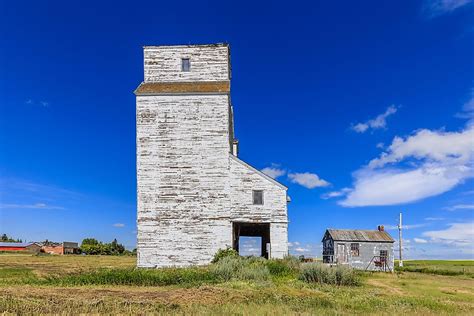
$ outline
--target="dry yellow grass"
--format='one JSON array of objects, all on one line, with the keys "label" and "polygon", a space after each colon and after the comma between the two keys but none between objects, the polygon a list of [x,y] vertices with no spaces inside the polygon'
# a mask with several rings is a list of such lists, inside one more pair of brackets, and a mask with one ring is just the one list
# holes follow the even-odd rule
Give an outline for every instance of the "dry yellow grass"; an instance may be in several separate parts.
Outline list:
[{"label": "dry yellow grass", "polygon": [[105,314],[177,314],[284,315],[288,314],[309,315],[318,314],[341,315],[393,314],[398,313],[412,315],[474,315],[474,281],[471,277],[453,276],[444,276],[415,273],[392,274],[388,273],[370,273],[363,276],[363,285],[358,287],[341,287],[325,285],[310,285],[294,279],[282,279],[271,282],[227,282],[214,285],[190,286],[162,286],[158,287],[144,286],[81,286],[29,285],[13,281],[28,273],[38,276],[55,275],[63,275],[101,268],[127,268],[135,266],[135,257],[51,256],[0,255],[0,313],[45,314],[49,313],[60,314],[94,313]]}]

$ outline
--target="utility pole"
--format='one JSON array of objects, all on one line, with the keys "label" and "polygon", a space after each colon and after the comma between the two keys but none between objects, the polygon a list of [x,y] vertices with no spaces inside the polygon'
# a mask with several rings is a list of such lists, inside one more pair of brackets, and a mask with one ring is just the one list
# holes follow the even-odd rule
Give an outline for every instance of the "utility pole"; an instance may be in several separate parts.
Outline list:
[{"label": "utility pole", "polygon": [[398,227],[399,231],[399,267],[403,267],[402,250],[402,214],[400,211],[399,219],[399,223]]}]

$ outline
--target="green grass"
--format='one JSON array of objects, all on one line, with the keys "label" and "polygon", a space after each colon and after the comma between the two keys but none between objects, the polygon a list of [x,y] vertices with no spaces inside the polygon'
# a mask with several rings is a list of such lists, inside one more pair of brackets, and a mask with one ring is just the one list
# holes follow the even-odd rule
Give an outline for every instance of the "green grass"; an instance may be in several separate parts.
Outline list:
[{"label": "green grass", "polygon": [[431,274],[453,276],[465,276],[469,277],[474,278],[474,261],[470,260],[408,260],[404,262],[404,267],[399,267],[397,263],[396,267],[396,271],[413,272]]},{"label": "green grass", "polygon": [[[407,272],[387,273],[356,273],[360,278],[359,286],[341,286],[315,282],[307,282],[299,279],[301,271],[313,264],[302,264],[292,258],[277,260],[264,260],[257,258],[230,260],[222,259],[215,265],[197,268],[145,270],[134,268],[135,260],[124,257],[119,258],[83,256],[54,256],[42,257],[19,255],[3,255],[0,259],[0,314],[137,314],[276,315],[296,314],[301,315],[325,314],[330,315],[363,315],[400,313],[410,315],[474,315],[474,280],[467,276],[449,276]],[[422,262],[406,261],[406,267],[433,267],[450,269],[454,266],[462,270],[473,266],[471,261],[452,265],[448,262]],[[217,272],[217,266],[224,271]]]}]

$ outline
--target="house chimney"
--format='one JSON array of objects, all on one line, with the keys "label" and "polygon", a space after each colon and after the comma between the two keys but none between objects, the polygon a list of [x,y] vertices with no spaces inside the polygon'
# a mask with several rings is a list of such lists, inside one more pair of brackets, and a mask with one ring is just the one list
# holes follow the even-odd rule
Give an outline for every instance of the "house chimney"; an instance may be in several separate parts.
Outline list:
[{"label": "house chimney", "polygon": [[237,157],[238,156],[239,146],[239,141],[236,139],[234,139],[232,145],[232,154]]},{"label": "house chimney", "polygon": [[384,226],[383,225],[379,225],[378,227],[378,231],[382,231],[380,232],[384,231]]}]

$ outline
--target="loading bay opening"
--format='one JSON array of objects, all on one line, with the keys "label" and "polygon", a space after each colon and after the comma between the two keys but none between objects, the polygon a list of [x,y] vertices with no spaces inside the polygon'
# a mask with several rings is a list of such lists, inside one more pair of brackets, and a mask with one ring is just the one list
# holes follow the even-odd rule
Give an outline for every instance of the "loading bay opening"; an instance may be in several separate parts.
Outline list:
[{"label": "loading bay opening", "polygon": [[260,247],[261,249],[260,256],[264,257],[268,259],[270,256],[270,223],[260,223],[238,222],[233,222],[233,248],[239,253],[239,245],[240,237],[261,237],[261,243]]}]

